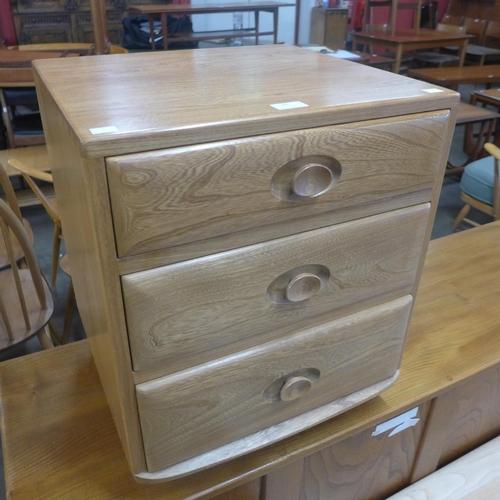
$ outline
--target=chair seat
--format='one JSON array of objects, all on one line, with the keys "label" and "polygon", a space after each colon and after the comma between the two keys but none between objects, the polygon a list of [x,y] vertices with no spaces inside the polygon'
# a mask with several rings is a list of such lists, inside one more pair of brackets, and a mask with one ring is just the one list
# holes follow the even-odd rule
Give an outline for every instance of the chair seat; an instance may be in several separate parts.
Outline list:
[{"label": "chair seat", "polygon": [[449,54],[445,54],[434,52],[418,52],[413,54],[414,59],[423,62],[435,64],[439,64],[455,62],[459,62],[460,58],[456,56]]},{"label": "chair seat", "polygon": [[497,49],[484,46],[476,45],[468,45],[466,51],[466,55],[481,56],[496,55],[500,55],[500,49]]},{"label": "chair seat", "polygon": [[493,156],[489,156],[473,162],[466,166],[463,173],[460,184],[461,190],[468,195],[489,205],[493,205],[494,170],[494,160]]},{"label": "chair seat", "polygon": [[19,135],[26,135],[43,134],[43,129],[42,124],[41,117],[39,113],[34,113],[32,114],[18,115],[14,117],[11,121],[12,127],[14,134]]},{"label": "chair seat", "polygon": [[4,88],[3,91],[7,106],[27,106],[38,105],[37,96],[35,88],[28,87],[30,88]]}]

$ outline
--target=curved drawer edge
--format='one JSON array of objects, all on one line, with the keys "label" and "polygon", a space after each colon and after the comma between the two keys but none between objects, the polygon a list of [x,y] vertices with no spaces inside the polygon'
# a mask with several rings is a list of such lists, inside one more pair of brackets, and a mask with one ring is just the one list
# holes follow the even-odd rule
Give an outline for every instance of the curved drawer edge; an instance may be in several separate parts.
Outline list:
[{"label": "curved drawer edge", "polygon": [[396,382],[400,373],[398,369],[393,376],[322,406],[306,412],[260,431],[254,433],[215,449],[161,470],[153,473],[145,472],[134,475],[137,482],[144,483],[159,483],[180,478],[223,463],[264,447],[295,434],[320,423],[363,403],[389,388]]}]

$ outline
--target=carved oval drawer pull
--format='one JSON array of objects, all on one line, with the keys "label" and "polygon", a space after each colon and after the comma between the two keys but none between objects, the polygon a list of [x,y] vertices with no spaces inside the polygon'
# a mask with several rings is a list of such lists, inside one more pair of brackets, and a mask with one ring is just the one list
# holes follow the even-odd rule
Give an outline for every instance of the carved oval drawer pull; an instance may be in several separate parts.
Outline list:
[{"label": "carved oval drawer pull", "polygon": [[306,300],[310,298],[320,290],[322,285],[321,278],[311,273],[301,273],[291,279],[285,290],[285,295],[286,299],[292,302],[298,302]]},{"label": "carved oval drawer pull", "polygon": [[283,386],[280,391],[279,395],[281,401],[291,401],[299,398],[303,396],[308,393],[312,386],[312,382],[309,378],[301,376],[295,376],[286,380],[285,384]]},{"label": "carved oval drawer pull", "polygon": [[331,156],[323,155],[307,155],[291,161],[281,166],[274,174],[271,180],[271,191],[275,197],[283,201],[300,201],[304,202],[316,198],[330,190],[336,185],[340,178],[342,170],[340,162]]},{"label": "carved oval drawer pull", "polygon": [[324,165],[312,163],[311,164],[307,164],[298,169],[294,175],[292,182],[292,191],[299,196],[304,197],[312,198],[320,195],[331,189],[334,183],[334,177],[332,171]]}]

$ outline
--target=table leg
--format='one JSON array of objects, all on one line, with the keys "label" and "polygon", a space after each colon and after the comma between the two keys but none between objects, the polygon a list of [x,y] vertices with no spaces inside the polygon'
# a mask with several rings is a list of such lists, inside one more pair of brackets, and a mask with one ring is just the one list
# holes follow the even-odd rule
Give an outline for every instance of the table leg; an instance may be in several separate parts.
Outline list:
[{"label": "table leg", "polygon": [[255,39],[256,41],[256,45],[260,44],[259,43],[259,12],[257,9],[254,13],[255,21],[255,27],[256,35]]},{"label": "table leg", "polygon": [[468,40],[465,40],[465,41],[459,50],[459,65],[461,68],[464,64],[466,53],[467,46],[468,44]]},{"label": "table leg", "polygon": [[154,24],[154,18],[152,14],[149,14],[148,17],[149,22],[149,26],[151,42],[151,49],[154,50],[155,50],[155,43]]},{"label": "table leg", "polygon": [[395,73],[399,73],[401,65],[403,53],[403,47],[402,43],[397,45],[396,53],[395,57],[396,61],[393,68]]},{"label": "table leg", "polygon": [[167,23],[167,13],[163,12],[161,15],[162,34],[163,38],[163,46],[164,50],[168,50],[168,45],[167,40],[168,36]]},{"label": "table leg", "polygon": [[277,39],[278,21],[278,8],[274,8],[276,9],[273,9],[273,17],[274,35],[274,44],[277,44]]}]

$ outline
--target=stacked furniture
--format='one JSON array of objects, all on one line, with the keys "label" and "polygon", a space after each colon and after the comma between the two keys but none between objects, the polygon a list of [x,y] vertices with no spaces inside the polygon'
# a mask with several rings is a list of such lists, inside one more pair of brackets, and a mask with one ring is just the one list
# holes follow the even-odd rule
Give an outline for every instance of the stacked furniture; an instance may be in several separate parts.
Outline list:
[{"label": "stacked furniture", "polygon": [[[87,334],[132,472],[138,481],[155,482],[173,479],[227,461],[299,432],[380,393],[396,380],[409,318],[428,241],[454,125],[458,94],[394,75],[290,46],[263,46],[90,58],[35,63],[36,79],[75,292]],[[81,91],[92,83],[93,95]]]}]

